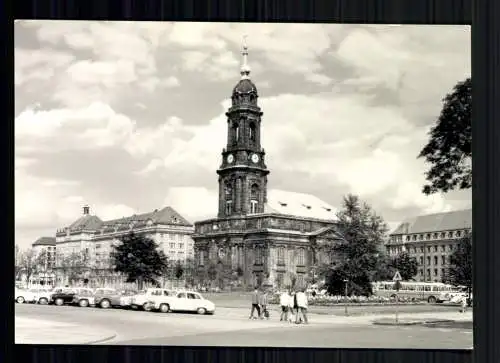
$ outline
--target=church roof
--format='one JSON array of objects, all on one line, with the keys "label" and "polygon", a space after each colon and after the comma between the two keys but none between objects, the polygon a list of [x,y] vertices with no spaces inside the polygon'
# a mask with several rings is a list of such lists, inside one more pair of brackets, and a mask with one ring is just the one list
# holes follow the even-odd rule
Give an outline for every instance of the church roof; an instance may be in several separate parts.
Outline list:
[{"label": "church roof", "polygon": [[137,227],[144,226],[149,219],[155,224],[164,224],[171,225],[173,224],[183,226],[192,226],[192,224],[171,207],[167,206],[160,210],[156,210],[151,212],[134,215],[111,220],[104,221],[94,215],[84,215],[71,224],[68,228],[71,231],[86,230],[93,231],[98,230],[104,227],[114,227],[117,225],[127,225],[133,221]]},{"label": "church roof", "polygon": [[39,237],[33,244],[32,242],[32,246],[55,246],[56,244],[56,239],[53,237]]},{"label": "church roof", "polygon": [[280,190],[276,189],[269,189],[267,196],[267,202],[265,206],[265,213],[275,213],[300,217],[311,218],[326,220],[336,220],[336,215],[337,209],[326,202],[313,195]]},{"label": "church roof", "polygon": [[408,219],[403,222],[391,233],[392,235],[403,234],[409,234],[445,231],[463,229],[472,229],[472,209],[467,209],[465,210],[460,210],[448,212],[424,215],[423,215]]},{"label": "church roof", "polygon": [[241,79],[236,85],[233,90],[233,93],[244,93],[257,92],[257,89],[254,83],[249,79]]}]

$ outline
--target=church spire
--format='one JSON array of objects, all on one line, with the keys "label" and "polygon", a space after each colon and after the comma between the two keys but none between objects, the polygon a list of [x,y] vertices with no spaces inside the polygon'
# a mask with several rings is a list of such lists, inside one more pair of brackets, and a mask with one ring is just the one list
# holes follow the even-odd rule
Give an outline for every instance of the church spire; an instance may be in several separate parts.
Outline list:
[{"label": "church spire", "polygon": [[250,69],[247,62],[248,54],[248,48],[246,42],[247,35],[246,37],[246,34],[243,38],[242,59],[243,57],[242,64],[240,73],[241,75],[241,79],[249,79]]}]

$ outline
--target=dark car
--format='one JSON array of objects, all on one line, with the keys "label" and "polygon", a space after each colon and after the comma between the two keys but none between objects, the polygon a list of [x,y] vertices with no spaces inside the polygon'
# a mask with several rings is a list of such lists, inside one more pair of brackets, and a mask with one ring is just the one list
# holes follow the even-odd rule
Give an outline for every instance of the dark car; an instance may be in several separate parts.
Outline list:
[{"label": "dark car", "polygon": [[74,297],[77,293],[76,289],[68,288],[64,288],[59,291],[55,292],[52,294],[50,303],[53,304],[60,306],[67,304],[72,304],[73,302]]}]

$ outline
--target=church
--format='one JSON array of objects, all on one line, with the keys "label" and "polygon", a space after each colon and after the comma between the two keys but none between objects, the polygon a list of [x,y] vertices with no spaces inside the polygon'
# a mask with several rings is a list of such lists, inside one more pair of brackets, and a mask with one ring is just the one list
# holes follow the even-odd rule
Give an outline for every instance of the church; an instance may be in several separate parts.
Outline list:
[{"label": "church", "polygon": [[259,286],[263,284],[280,288],[291,285],[294,280],[296,287],[304,287],[318,263],[327,262],[325,254],[321,252],[321,246],[340,240],[335,221],[335,208],[311,195],[275,190],[268,190],[268,177],[270,172],[266,164],[266,155],[261,143],[262,111],[258,104],[258,93],[255,85],[250,78],[250,69],[247,63],[248,50],[245,44],[242,52],[243,60],[241,70],[241,78],[233,89],[231,106],[227,111],[227,145],[222,151],[222,161],[217,171],[219,189],[217,218],[195,222],[193,237],[196,263],[201,269],[209,263],[221,263],[235,271],[240,271],[243,282],[248,286]]}]

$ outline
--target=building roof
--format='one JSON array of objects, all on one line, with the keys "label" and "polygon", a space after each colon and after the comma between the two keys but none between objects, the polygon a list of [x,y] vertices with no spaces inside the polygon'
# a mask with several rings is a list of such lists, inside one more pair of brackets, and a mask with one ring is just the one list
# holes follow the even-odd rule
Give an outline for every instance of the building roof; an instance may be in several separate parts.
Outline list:
[{"label": "building roof", "polygon": [[145,226],[148,220],[150,220],[155,224],[161,224],[185,226],[191,226],[193,225],[171,207],[167,206],[160,210],[156,210],[151,212],[129,216],[111,220],[104,221],[94,215],[85,215],[79,218],[68,227],[70,231],[85,230],[94,231],[103,228],[114,228],[116,226],[128,225],[133,222],[135,226],[139,227],[141,226]]},{"label": "building roof", "polygon": [[404,221],[391,233],[392,235],[403,234],[412,234],[419,233],[436,232],[463,229],[472,229],[472,209],[465,209],[467,210],[462,210],[418,216]]},{"label": "building roof", "polygon": [[274,189],[269,189],[267,196],[267,202],[265,206],[265,213],[275,213],[300,217],[311,218],[326,220],[336,220],[336,215],[337,209],[329,204],[314,196],[309,194],[299,193],[292,192]]},{"label": "building roof", "polygon": [[38,239],[33,243],[32,242],[32,246],[55,246],[56,244],[56,239],[53,237],[41,237]]}]

